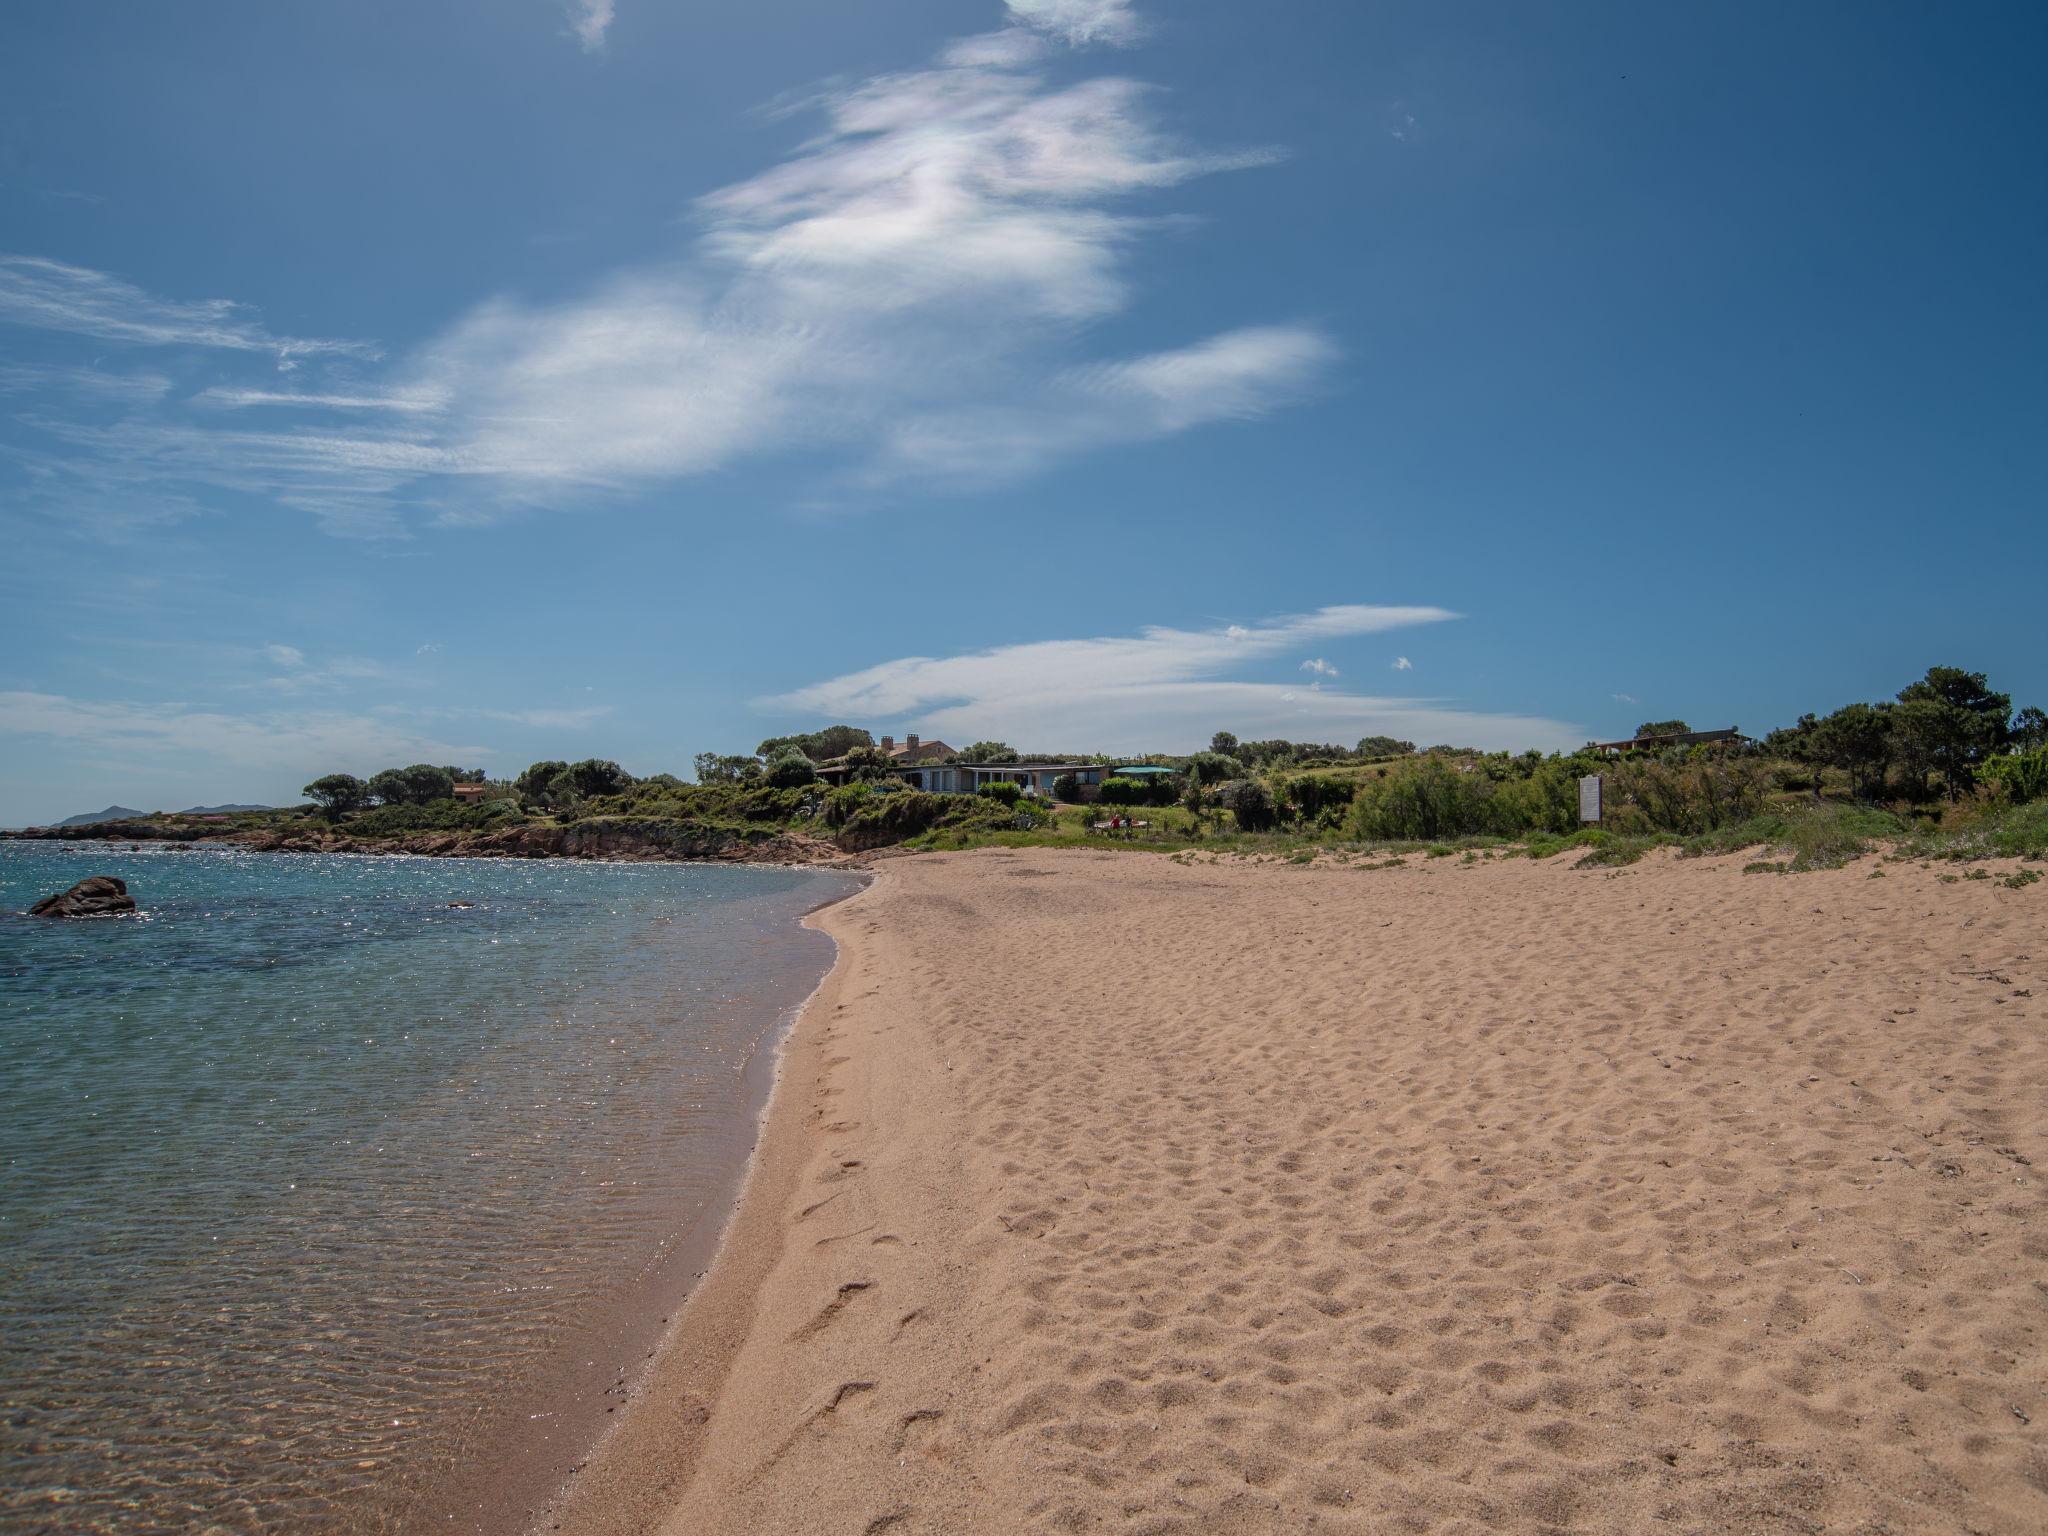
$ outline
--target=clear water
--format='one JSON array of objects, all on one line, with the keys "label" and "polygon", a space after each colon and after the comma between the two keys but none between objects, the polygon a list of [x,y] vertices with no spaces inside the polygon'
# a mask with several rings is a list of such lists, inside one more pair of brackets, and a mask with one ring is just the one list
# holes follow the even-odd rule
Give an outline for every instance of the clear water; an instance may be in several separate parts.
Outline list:
[{"label": "clear water", "polygon": [[147,917],[70,923],[0,915],[0,1531],[399,1531],[451,1466],[477,1458],[492,1404],[532,1391],[565,1337],[706,1218],[750,1142],[753,1107],[742,1069],[830,965],[831,943],[796,919],[853,887],[849,877],[808,871],[679,865],[359,858],[0,843],[0,912],[13,913],[91,873],[124,877]]}]

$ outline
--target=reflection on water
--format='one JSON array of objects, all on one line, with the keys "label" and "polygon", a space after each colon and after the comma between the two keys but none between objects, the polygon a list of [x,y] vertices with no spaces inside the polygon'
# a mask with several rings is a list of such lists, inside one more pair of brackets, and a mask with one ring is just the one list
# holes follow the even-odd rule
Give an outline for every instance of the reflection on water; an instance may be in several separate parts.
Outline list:
[{"label": "reflection on water", "polygon": [[530,1376],[548,1345],[702,1216],[750,1136],[741,1067],[830,964],[830,943],[794,919],[851,888],[846,876],[749,868],[109,851],[105,846],[0,844],[0,909],[14,912],[92,872],[126,878],[146,917],[74,923],[0,916],[0,1525],[6,1531],[403,1529],[410,1501],[473,1442],[485,1403]]}]

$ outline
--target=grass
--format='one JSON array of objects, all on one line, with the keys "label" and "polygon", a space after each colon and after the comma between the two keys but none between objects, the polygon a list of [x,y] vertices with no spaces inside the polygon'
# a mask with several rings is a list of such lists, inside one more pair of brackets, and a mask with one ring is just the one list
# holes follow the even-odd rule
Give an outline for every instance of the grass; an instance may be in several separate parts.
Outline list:
[{"label": "grass", "polygon": [[1900,856],[1964,861],[1994,858],[2048,859],[2048,799],[2013,807],[1988,807],[1957,819],[1935,830],[1921,831],[1902,840],[1896,849]]},{"label": "grass", "polygon": [[1911,828],[1891,813],[1856,807],[1826,805],[1767,812],[1710,832],[1684,839],[1679,849],[1682,857],[1733,853],[1757,846],[1791,855],[1785,867],[1793,872],[1839,867],[1869,852],[1877,840],[1896,841],[1911,834]]}]

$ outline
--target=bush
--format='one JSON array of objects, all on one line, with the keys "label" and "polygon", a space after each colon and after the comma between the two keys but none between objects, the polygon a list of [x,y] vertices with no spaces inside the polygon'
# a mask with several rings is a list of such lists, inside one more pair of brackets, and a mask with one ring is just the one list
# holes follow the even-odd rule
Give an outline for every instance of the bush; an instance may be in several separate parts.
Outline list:
[{"label": "bush", "polygon": [[1360,785],[1348,821],[1350,833],[1360,841],[1427,841],[1472,835],[1493,829],[1489,806],[1492,786],[1485,776],[1453,766],[1440,756],[1428,755]]},{"label": "bush", "polygon": [[1308,824],[1318,824],[1341,813],[1353,800],[1359,787],[1359,780],[1331,774],[1315,774],[1288,779],[1279,785],[1279,797],[1294,818]]},{"label": "bush", "polygon": [[1264,785],[1257,780],[1243,779],[1225,782],[1217,791],[1218,804],[1233,813],[1240,831],[1255,832],[1271,830],[1277,823],[1278,818],[1272,797]]},{"label": "bush", "polygon": [[[1982,766],[1982,777],[2004,798],[2017,806],[2048,795],[2048,746],[2029,751],[2016,753],[1990,759]],[[315,786],[307,786],[309,795]]]},{"label": "bush", "polygon": [[1065,804],[1078,804],[1083,802],[1082,788],[1078,774],[1069,771],[1056,777],[1050,790],[1054,799]]},{"label": "bush", "polygon": [[513,801],[504,799],[472,804],[446,799],[423,805],[389,804],[362,812],[348,820],[345,831],[356,837],[382,837],[422,831],[476,831],[521,824],[528,818]]},{"label": "bush", "polygon": [[1001,781],[992,781],[978,786],[975,793],[979,797],[999,802],[1007,808],[1015,808],[1023,796],[1021,786],[1013,782]]},{"label": "bush", "polygon": [[776,788],[788,788],[799,787],[816,782],[817,776],[814,764],[799,751],[790,748],[783,750],[768,763],[764,777],[767,784]]},{"label": "bush", "polygon": [[1149,793],[1149,786],[1141,779],[1119,776],[1112,776],[1104,780],[1099,797],[1102,803],[1121,806],[1133,806],[1145,803]]}]

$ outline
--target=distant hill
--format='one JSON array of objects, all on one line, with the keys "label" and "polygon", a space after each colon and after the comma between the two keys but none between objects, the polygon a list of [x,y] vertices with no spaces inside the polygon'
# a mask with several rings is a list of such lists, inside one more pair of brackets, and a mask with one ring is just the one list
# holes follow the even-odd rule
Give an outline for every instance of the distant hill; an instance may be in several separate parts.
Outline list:
[{"label": "distant hill", "polygon": [[75,815],[52,824],[61,827],[88,825],[101,822],[137,818],[147,813],[119,806],[110,806],[101,812]]},{"label": "distant hill", "polygon": [[[111,821],[140,818],[150,813],[116,805],[99,812],[75,815],[51,824],[58,827],[82,826]],[[196,806],[173,814],[182,815],[219,815],[266,811],[276,808],[266,805],[230,803],[210,806]]]}]

